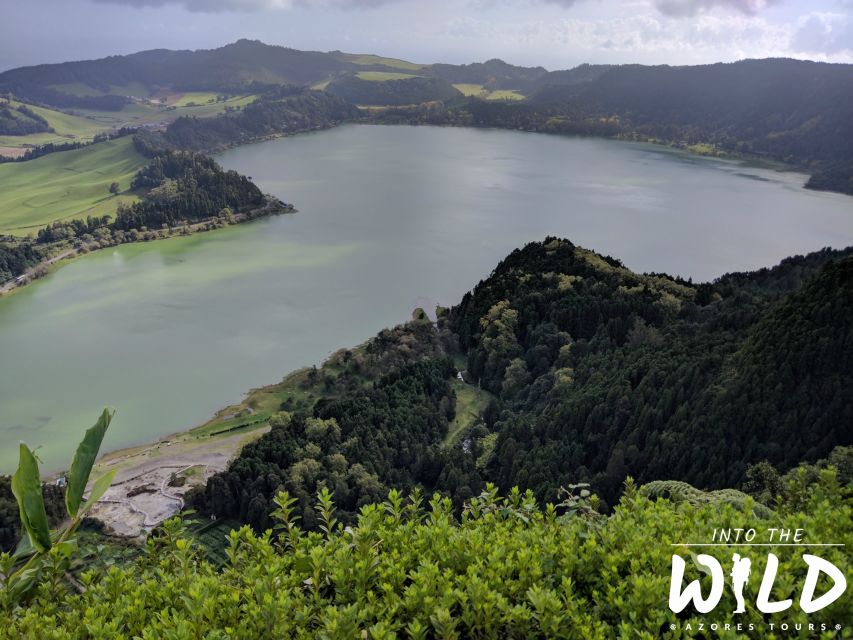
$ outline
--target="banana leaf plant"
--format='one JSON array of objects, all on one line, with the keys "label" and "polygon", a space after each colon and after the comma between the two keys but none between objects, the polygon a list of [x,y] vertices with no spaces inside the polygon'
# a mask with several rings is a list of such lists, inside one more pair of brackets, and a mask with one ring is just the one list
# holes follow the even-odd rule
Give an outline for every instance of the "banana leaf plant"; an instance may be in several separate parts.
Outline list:
[{"label": "banana leaf plant", "polygon": [[58,529],[50,531],[44,502],[37,457],[25,443],[20,444],[18,467],[12,478],[11,487],[19,508],[22,538],[14,553],[0,556],[3,598],[6,608],[20,604],[36,589],[47,566],[64,568],[68,566],[72,555],[77,549],[75,533],[86,514],[108,489],[115,475],[115,470],[106,473],[94,482],[84,503],[84,493],[103,439],[114,413],[105,409],[94,426],[87,430],[75,453],[67,475],[65,501],[68,520]]}]

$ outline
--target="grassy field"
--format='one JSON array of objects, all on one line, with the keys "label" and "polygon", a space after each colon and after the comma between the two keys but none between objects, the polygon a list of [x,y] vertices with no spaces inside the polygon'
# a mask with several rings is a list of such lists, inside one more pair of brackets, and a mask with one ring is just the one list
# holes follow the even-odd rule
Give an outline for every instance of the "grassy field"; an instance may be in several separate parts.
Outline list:
[{"label": "grassy field", "polygon": [[383,57],[375,55],[365,54],[348,54],[344,56],[350,63],[367,66],[374,65],[381,65],[386,67],[411,71],[416,71],[424,68],[427,65],[417,64],[399,59]]},{"label": "grassy field", "polygon": [[370,81],[384,81],[406,79],[417,77],[415,74],[388,72],[368,71],[364,71],[356,74],[359,79]]},{"label": "grassy field", "polygon": [[451,85],[466,96],[483,96],[488,94],[488,91],[480,84],[459,83]]},{"label": "grassy field", "polygon": [[[31,134],[23,136],[0,136],[0,146],[19,147],[26,145],[40,145],[53,142],[90,141],[94,135],[109,128],[98,122],[87,118],[73,115],[59,111],[31,105],[27,105],[32,111],[45,118],[55,131]],[[12,101],[13,106],[22,104]]]},{"label": "grassy field", "polygon": [[473,96],[482,98],[488,100],[505,101],[524,100],[525,96],[515,90],[502,90],[490,91],[483,86],[479,84],[458,83],[452,85],[458,90],[466,96]]},{"label": "grassy field", "polygon": [[256,95],[233,96],[222,102],[215,102],[216,93],[184,93],[172,104],[177,108],[169,109],[151,104],[136,102],[128,104],[120,111],[102,111],[86,109],[72,109],[69,113],[28,105],[32,110],[45,118],[55,131],[18,136],[0,136],[0,147],[9,147],[16,148],[71,141],[91,141],[95,134],[127,126],[133,126],[172,121],[182,116],[210,117],[224,112],[226,107],[239,108],[251,103],[256,99]]},{"label": "grassy field", "polygon": [[216,102],[217,96],[218,94],[211,92],[188,92],[182,94],[173,102],[171,104],[177,107],[198,106]]},{"label": "grassy field", "polygon": [[509,101],[524,100],[525,96],[515,90],[497,90],[489,93],[486,99],[489,100],[507,100]]},{"label": "grassy field", "polygon": [[447,435],[444,442],[445,446],[452,445],[464,431],[470,427],[479,419],[489,402],[490,394],[475,386],[455,379],[450,383],[456,395],[456,409],[454,419],[449,426]]},{"label": "grassy field", "polygon": [[179,107],[174,111],[161,113],[159,119],[163,119],[163,114],[170,119],[181,116],[210,117],[225,112],[226,107],[240,108],[253,102],[257,99],[257,95],[246,95],[242,96],[235,96],[229,97],[225,102],[216,102],[205,104],[198,103],[198,106],[187,106]]},{"label": "grassy field", "polygon": [[0,193],[0,233],[22,236],[34,234],[40,227],[57,220],[113,213],[118,202],[135,200],[135,196],[126,192],[114,197],[107,191],[111,182],[118,182],[122,191],[126,191],[135,172],[146,163],[146,159],[135,151],[129,136],[77,150],[57,153],[23,163],[0,164],[0,184],[4,185]]}]

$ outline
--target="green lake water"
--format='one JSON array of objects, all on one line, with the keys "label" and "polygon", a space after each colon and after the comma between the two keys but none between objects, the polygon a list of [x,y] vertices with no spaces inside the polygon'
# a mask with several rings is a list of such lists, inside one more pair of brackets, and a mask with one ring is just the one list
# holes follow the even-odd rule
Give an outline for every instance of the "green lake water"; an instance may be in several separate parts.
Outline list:
[{"label": "green lake water", "polygon": [[705,281],[727,272],[773,265],[787,255],[853,244],[853,198],[801,189],[806,176],[688,155],[649,145],[489,130],[355,125],[237,148],[220,155],[221,164],[250,175],[263,189],[297,205],[299,212],[185,238],[108,249],[78,259],[0,303],[0,473],[14,469],[19,439],[38,447],[46,471],[58,470],[70,460],[75,445],[104,405],[118,409],[104,449],[140,444],[199,424],[251,388],[276,381],[293,369],[320,362],[335,349],[360,343],[383,328],[406,320],[416,305],[454,304],[513,248],[548,235],[560,235],[589,248],[620,258],[633,270],[667,272]]}]

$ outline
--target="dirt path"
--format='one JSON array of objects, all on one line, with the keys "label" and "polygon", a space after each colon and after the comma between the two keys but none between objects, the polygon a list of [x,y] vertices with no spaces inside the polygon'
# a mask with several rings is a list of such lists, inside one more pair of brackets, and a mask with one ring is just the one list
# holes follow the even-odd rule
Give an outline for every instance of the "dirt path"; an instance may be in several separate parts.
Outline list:
[{"label": "dirt path", "polygon": [[[135,537],[149,530],[183,509],[185,493],[191,488],[205,483],[210,476],[224,469],[246,443],[268,431],[270,427],[263,427],[248,434],[244,432],[229,436],[199,439],[184,435],[172,440],[163,440],[152,445],[114,452],[106,455],[96,465],[91,477],[96,478],[108,471],[116,469],[116,477],[104,496],[92,509],[91,515],[102,520],[115,535]],[[169,487],[172,477],[182,474],[188,478],[182,486]]]}]

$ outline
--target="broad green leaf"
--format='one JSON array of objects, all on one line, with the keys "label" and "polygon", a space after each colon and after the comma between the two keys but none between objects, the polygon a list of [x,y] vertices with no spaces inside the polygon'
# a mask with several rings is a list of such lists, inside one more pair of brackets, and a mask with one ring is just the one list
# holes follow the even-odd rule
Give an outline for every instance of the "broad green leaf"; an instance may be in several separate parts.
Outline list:
[{"label": "broad green leaf", "polygon": [[74,456],[68,476],[65,500],[68,514],[72,518],[77,516],[80,505],[94,463],[106,431],[114,413],[105,408],[96,424],[87,431]]},{"label": "broad green leaf", "polygon": [[28,558],[34,554],[35,550],[30,541],[29,535],[24,528],[21,532],[21,538],[12,555],[13,558],[17,563],[23,559]]},{"label": "broad green leaf", "polygon": [[94,482],[91,492],[86,502],[83,506],[82,511],[85,514],[96,501],[100,499],[111,484],[116,473],[115,468],[100,477]]},{"label": "broad green leaf", "polygon": [[52,546],[43,497],[38,465],[32,452],[25,444],[20,443],[19,466],[12,479],[12,490],[18,503],[22,525],[29,537],[31,544],[39,551],[47,551]]}]

